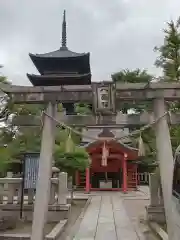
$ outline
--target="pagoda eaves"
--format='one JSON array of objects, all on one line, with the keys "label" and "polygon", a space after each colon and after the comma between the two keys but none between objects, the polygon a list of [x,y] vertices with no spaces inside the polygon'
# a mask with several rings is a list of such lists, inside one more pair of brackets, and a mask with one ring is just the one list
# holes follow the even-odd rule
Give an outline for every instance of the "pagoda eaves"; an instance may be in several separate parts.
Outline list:
[{"label": "pagoda eaves", "polygon": [[32,84],[32,85],[39,86],[58,86],[60,81],[62,85],[74,85],[74,80],[76,83],[76,85],[80,85],[84,82],[87,84],[91,84],[91,75],[90,73],[88,74],[65,74],[60,76],[58,75],[53,74],[47,75],[43,75],[27,74],[27,76]]},{"label": "pagoda eaves", "polygon": [[[58,50],[54,52],[51,52],[55,54],[51,56],[50,55],[51,53],[42,54],[38,54],[34,55],[35,54],[29,54],[30,57],[40,74],[42,74],[42,75],[51,73],[56,74],[60,74],[76,72],[80,74],[89,73],[90,73],[90,53],[76,55],[75,56],[76,52],[73,57],[72,54],[69,58],[68,55],[65,51]],[[59,56],[58,58],[58,53],[60,56],[60,52],[64,52],[63,53],[60,58]],[[74,53],[72,52],[68,50],[69,52]]]}]

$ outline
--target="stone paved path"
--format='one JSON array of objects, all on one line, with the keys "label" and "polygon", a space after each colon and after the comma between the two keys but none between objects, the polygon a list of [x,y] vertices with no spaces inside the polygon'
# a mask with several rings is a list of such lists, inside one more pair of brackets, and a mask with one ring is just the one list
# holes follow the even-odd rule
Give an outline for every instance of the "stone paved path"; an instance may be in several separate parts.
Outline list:
[{"label": "stone paved path", "polygon": [[86,212],[74,239],[75,240],[138,240],[139,238],[130,220],[124,207],[123,200],[120,194],[112,194],[108,195],[92,196],[91,202]]}]

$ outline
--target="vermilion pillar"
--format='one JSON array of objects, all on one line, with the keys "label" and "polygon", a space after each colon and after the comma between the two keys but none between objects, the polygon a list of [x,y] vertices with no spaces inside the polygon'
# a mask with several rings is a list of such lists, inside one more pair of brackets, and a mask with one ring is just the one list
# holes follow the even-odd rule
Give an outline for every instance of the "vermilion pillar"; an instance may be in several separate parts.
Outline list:
[{"label": "vermilion pillar", "polygon": [[86,190],[85,188],[86,193],[89,193],[90,191],[90,169],[88,168],[86,168]]},{"label": "vermilion pillar", "polygon": [[123,167],[123,192],[126,193],[127,193],[127,154],[125,153],[123,157],[123,165],[122,163]]}]

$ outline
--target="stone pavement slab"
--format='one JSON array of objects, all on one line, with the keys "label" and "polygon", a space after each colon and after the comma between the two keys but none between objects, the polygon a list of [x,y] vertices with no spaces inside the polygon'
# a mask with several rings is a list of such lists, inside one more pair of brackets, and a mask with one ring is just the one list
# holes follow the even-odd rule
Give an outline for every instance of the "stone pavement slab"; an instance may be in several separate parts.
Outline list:
[{"label": "stone pavement slab", "polygon": [[113,209],[111,198],[110,196],[103,196],[101,202],[100,210],[98,220],[97,229],[96,233],[95,240],[104,240],[108,239],[115,240],[117,239],[115,226],[114,222],[114,218]]},{"label": "stone pavement slab", "polygon": [[87,209],[84,217],[81,222],[80,227],[76,236],[74,239],[81,240],[94,240],[95,238],[97,225],[99,214],[101,203],[101,196],[94,196],[91,200],[91,202]]},{"label": "stone pavement slab", "polygon": [[128,216],[124,207],[123,202],[121,196],[117,193],[113,193],[115,194],[93,196],[90,204],[87,210],[81,223],[78,231],[74,239],[75,240],[137,240],[139,239]]}]

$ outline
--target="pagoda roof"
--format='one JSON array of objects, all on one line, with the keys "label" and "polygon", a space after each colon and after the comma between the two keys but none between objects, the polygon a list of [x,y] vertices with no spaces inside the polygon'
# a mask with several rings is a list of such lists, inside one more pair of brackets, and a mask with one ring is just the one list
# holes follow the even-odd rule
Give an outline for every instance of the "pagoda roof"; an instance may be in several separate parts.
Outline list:
[{"label": "pagoda roof", "polygon": [[35,58],[51,58],[49,59],[54,58],[73,58],[82,57],[90,55],[90,53],[78,53],[71,51],[66,47],[61,47],[61,48],[55,51],[49,52],[50,53],[39,54],[35,54],[29,53],[29,55],[33,62],[34,57]]},{"label": "pagoda roof", "polygon": [[83,74],[72,74],[68,73],[70,74],[49,74],[43,75],[27,74],[27,76],[31,82],[34,86],[49,86],[70,85],[74,85],[74,81],[76,81],[76,85],[80,84],[81,85],[86,84],[90,84],[91,82],[91,73]]}]

